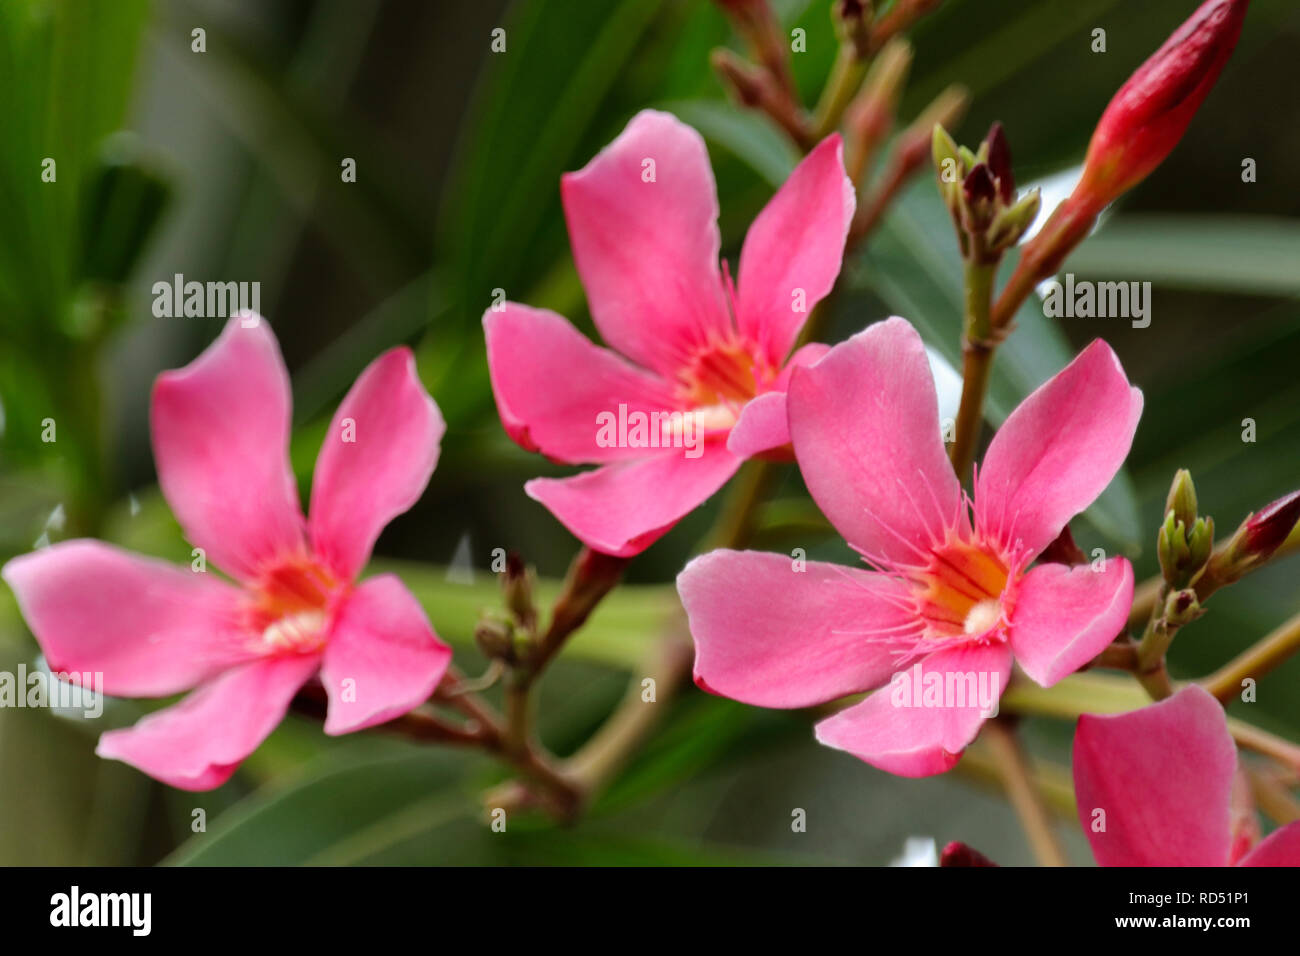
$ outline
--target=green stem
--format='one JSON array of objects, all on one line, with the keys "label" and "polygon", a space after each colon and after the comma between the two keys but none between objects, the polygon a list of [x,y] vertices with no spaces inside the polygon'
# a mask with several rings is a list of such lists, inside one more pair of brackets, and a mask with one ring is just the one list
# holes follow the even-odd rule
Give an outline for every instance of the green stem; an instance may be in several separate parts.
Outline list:
[{"label": "green stem", "polygon": [[851,43],[843,43],[840,47],[829,78],[816,107],[814,115],[814,141],[819,141],[838,128],[844,112],[856,93],[866,74],[868,63],[859,58]]},{"label": "green stem", "polygon": [[971,467],[983,417],[982,409],[987,390],[996,343],[992,333],[990,313],[993,285],[997,264],[980,261],[978,256],[970,256],[965,265],[963,332],[963,384],[955,431],[955,438],[950,454],[954,469],[960,479],[964,479]]}]

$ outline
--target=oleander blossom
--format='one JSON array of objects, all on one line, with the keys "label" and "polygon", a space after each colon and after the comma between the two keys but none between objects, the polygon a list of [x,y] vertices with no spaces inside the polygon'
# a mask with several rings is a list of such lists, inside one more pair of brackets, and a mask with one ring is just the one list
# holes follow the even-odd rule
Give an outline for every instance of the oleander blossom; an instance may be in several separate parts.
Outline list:
[{"label": "oleander blossom", "polygon": [[1285,825],[1259,842],[1259,824],[1222,707],[1204,688],[1191,684],[1168,699],[1131,712],[1115,715],[1083,715],[1079,721],[1073,745],[1073,769],[1079,817],[1097,863],[1103,866],[1300,866],[1300,821]]},{"label": "oleander blossom", "polygon": [[[789,442],[784,402],[791,369],[824,355],[827,346],[810,344],[789,355],[808,313],[829,292],[838,274],[856,198],[844,169],[840,137],[833,134],[809,153],[756,218],[744,240],[735,284],[719,260],[718,199],[706,149],[701,135],[669,114],[644,110],[583,170],[563,176],[561,191],[574,257],[596,327],[610,348],[599,348],[556,313],[510,302],[484,313],[487,359],[500,419],[513,440],[560,463],[602,466],[569,478],[530,480],[524,488],[587,546],[624,558],[645,549],[724,484],[747,456],[778,455]],[[617,442],[601,432],[601,422],[657,416],[648,432],[620,429]]]},{"label": "oleander blossom", "polygon": [[935,393],[920,337],[908,322],[894,317],[856,335],[792,377],[788,399],[789,428],[795,455],[809,491],[827,518],[875,570],[796,560],[781,554],[719,550],[697,558],[679,575],[678,586],[696,646],[695,681],[708,691],[762,707],[797,708],[891,685],[816,725],[817,739],[896,775],[924,776],[949,770],[980,728],[1007,682],[1014,658],[1030,679],[1049,686],[1089,661],[1121,631],[1132,603],[1133,569],[1122,557],[1076,567],[1034,560],[1107,485],[1127,455],[1143,405],[1140,391],[1131,386],[1111,349],[1098,339],[1011,413],[991,443],[968,501],[950,465],[939,432]]},{"label": "oleander blossom", "polygon": [[[404,584],[390,573],[356,582],[383,527],[419,499],[436,464],[444,422],[416,375],[413,355],[404,347],[385,352],[363,371],[336,412],[317,459],[308,520],[303,518],[288,453],[292,407],[288,375],[270,326],[251,312],[232,317],[219,338],[189,366],[160,374],[152,393],[152,440],[160,487],[196,553],[189,568],[134,554],[94,540],[73,540],[15,558],[2,570],[53,671],[102,673],[104,693],[127,697],[161,697],[192,690],[183,700],[100,738],[97,754],[126,762],[161,781],[189,791],[219,787],[282,720],[296,692],[318,678],[328,699],[325,733],[344,734],[389,720],[423,703],[441,680],[451,655]],[[233,584],[206,568],[208,561],[230,575]]]}]

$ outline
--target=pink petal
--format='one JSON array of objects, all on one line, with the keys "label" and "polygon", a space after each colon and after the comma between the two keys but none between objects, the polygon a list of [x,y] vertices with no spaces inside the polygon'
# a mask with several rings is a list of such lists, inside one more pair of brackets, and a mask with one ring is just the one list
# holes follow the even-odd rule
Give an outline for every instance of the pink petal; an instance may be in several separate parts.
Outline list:
[{"label": "pink petal", "polygon": [[[780,365],[812,309],[831,289],[840,271],[846,237],[856,204],[856,194],[843,166],[841,138],[836,133],[823,140],[796,168],[752,224],[743,245],[739,267],[737,318],[741,334],[761,347],[772,364]],[[795,311],[796,304],[802,304],[802,311]]]},{"label": "pink petal", "polygon": [[790,443],[786,389],[795,369],[813,365],[830,350],[830,346],[820,343],[809,343],[796,351],[776,378],[772,391],[760,395],[744,406],[728,437],[728,449],[738,457],[746,458],[786,446]]},{"label": "pink petal", "polygon": [[769,707],[805,707],[880,685],[895,671],[897,642],[887,640],[909,624],[910,615],[896,603],[908,597],[906,586],[885,575],[820,562],[805,562],[802,571],[785,555],[748,551],[717,550],[692,560],[678,577],[678,588],[696,646],[695,680],[703,689],[750,704]]},{"label": "pink petal", "polygon": [[133,727],[104,733],[95,752],[101,757],[120,760],[173,787],[194,791],[214,789],[227,781],[241,762],[252,753],[283,719],[296,692],[313,675],[320,661],[317,655],[266,658],[233,668],[193,692],[179,703],[144,717]]},{"label": "pink petal", "polygon": [[238,626],[241,592],[211,573],[201,573],[130,553],[93,540],[72,540],[15,558],[4,567],[3,576],[14,591],[23,614],[53,671],[102,673],[104,692],[117,696],[164,696],[186,690],[234,665],[253,659],[249,635]]},{"label": "pink petal", "polygon": [[718,442],[704,442],[701,458],[685,458],[683,449],[675,449],[647,458],[612,464],[565,479],[537,478],[525,484],[525,493],[543,505],[581,541],[596,550],[613,556],[628,557],[638,554],[671,529],[674,524],[717,491],[742,463]]},{"label": "pink petal", "polygon": [[435,635],[420,605],[396,575],[383,575],[367,580],[352,592],[339,609],[322,659],[321,679],[330,700],[323,731],[331,735],[347,733],[386,722],[424,703],[438,686],[451,659],[452,650]]},{"label": "pink petal", "polygon": [[[816,739],[829,746],[848,751],[866,762],[888,772],[907,777],[921,777],[945,772],[957,762],[963,749],[973,740],[988,714],[980,704],[980,683],[993,710],[1010,673],[1011,653],[1004,644],[969,644],[935,652],[907,670],[862,702],[817,724]],[[943,698],[953,706],[916,706],[916,699],[903,694],[903,688],[916,686],[916,667],[920,667],[922,693],[930,674],[943,675],[945,687],[952,682],[952,696]],[[964,698],[964,706],[955,705]]]},{"label": "pink petal", "polygon": [[872,326],[830,350],[817,364],[794,373],[789,392],[789,422],[795,453],[810,493],[827,517],[849,543],[871,558],[894,564],[918,564],[931,544],[942,540],[960,512],[961,491],[941,440],[936,395],[924,346],[913,327],[903,319],[893,318]]},{"label": "pink petal", "polygon": [[593,319],[607,344],[643,365],[671,378],[682,366],[684,357],[714,340],[730,337],[731,325],[719,272],[718,201],[703,137],[670,114],[647,110],[637,113],[625,130],[581,171],[563,176],[561,190],[575,263],[584,286]]},{"label": "pink petal", "polygon": [[1017,587],[1010,622],[1009,639],[1016,659],[1028,676],[1043,686],[1050,686],[1092,660],[1123,630],[1132,604],[1134,581],[1132,567],[1125,558],[1108,559],[1102,571],[1094,571],[1089,563],[1073,567],[1052,563],[1040,565],[1023,577]]},{"label": "pink petal", "polygon": [[787,391],[789,387],[789,383],[796,369],[814,365],[819,361],[831,350],[831,346],[821,342],[811,342],[802,346],[793,353],[779,373],[773,385],[774,390]]},{"label": "pink petal", "polygon": [[381,531],[393,518],[409,509],[421,496],[435,467],[445,425],[438,408],[420,382],[411,351],[404,347],[390,350],[373,361],[358,378],[337,411],[318,456],[312,490],[309,525],[313,550],[340,578],[351,580],[364,566]]},{"label": "pink petal", "polygon": [[728,434],[727,447],[732,454],[743,459],[790,444],[790,437],[788,425],[786,392],[766,392],[747,403],[742,409],[737,421]]},{"label": "pink petal", "polygon": [[1008,418],[992,440],[979,473],[976,496],[976,524],[984,534],[993,536],[1006,548],[1017,542],[1031,554],[1037,554],[1055,539],[1067,522],[1096,499],[1121,467],[1131,445],[1143,405],[1141,390],[1131,387],[1115,354],[1100,338],[1088,346],[1067,367],[1027,397]]},{"label": "pink petal", "polygon": [[1300,821],[1296,821],[1279,828],[1261,842],[1237,864],[1241,866],[1264,867],[1300,867]]},{"label": "pink petal", "polygon": [[632,365],[616,353],[596,346],[556,313],[507,302],[502,312],[487,311],[483,319],[490,376],[500,418],[510,437],[527,450],[540,450],[554,460],[574,464],[612,461],[645,455],[644,448],[608,447],[598,443],[600,415],[618,415],[622,404],[631,415],[675,408],[672,387],[657,376]]},{"label": "pink petal", "polygon": [[[1222,866],[1227,864],[1230,846],[1230,796],[1238,760],[1221,705],[1202,688],[1192,684],[1166,700],[1129,713],[1108,716],[1084,715],[1079,720],[1072,753],[1079,817],[1099,866]],[[1103,821],[1098,811],[1104,811],[1104,831],[1094,832],[1094,820]]]},{"label": "pink petal", "polygon": [[[288,374],[268,322],[249,312],[233,317],[215,342],[185,368],[162,373],[154,383],[151,418],[154,455],[161,489],[189,540],[206,551],[207,560],[242,580],[255,579],[258,567],[302,546],[302,521],[295,482],[288,459],[291,400]],[[245,318],[256,321],[250,328],[242,325]]]}]

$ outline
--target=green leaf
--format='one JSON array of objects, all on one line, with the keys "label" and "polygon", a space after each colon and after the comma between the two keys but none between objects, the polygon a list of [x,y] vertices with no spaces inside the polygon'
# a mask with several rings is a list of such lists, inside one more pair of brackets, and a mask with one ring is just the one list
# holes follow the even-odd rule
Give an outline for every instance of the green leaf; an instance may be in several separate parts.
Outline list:
[{"label": "green leaf", "polygon": [[1243,292],[1263,295],[1300,296],[1300,223],[1289,219],[1262,217],[1121,214],[1114,217],[1072,253],[1064,268],[1078,276],[1099,276],[1112,280],[1135,279],[1171,287]]}]

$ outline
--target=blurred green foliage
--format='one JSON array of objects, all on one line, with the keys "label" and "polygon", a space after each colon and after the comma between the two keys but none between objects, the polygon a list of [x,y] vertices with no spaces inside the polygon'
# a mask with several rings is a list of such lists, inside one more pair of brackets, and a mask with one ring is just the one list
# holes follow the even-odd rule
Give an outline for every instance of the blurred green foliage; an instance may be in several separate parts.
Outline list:
[{"label": "blurred green foliage", "polygon": [[[725,254],[734,258],[747,225],[797,157],[777,132],[726,101],[707,63],[710,48],[737,43],[712,4],[679,0],[422,3],[415,0],[173,0],[6,0],[0,13],[0,327],[0,558],[28,550],[37,538],[93,533],[157,555],[189,553],[154,486],[147,434],[147,390],[157,372],[186,362],[217,333],[219,321],[153,318],[150,285],[175,274],[262,282],[262,301],[294,373],[294,464],[305,491],[328,414],[354,377],[379,349],[407,341],[450,426],[430,492],[381,539],[379,552],[407,578],[470,672],[478,664],[470,639],[476,610],[495,601],[488,553],[517,548],[551,578],[561,573],[577,544],[519,489],[525,478],[562,471],[509,443],[495,418],[479,322],[497,287],[513,299],[555,309],[594,333],[568,249],[557,178],[584,163],[644,106],[673,109],[707,136],[718,180]],[[925,782],[894,779],[812,743],[807,715],[763,712],[688,691],[654,740],[574,831],[530,819],[494,835],[477,819],[477,795],[503,773],[488,761],[372,736],[335,740],[291,718],[228,785],[210,795],[175,792],[91,753],[98,727],[36,711],[0,710],[0,862],[7,863],[558,863],[889,862],[912,834],[963,840],[1010,864],[1030,859],[1009,809],[956,774]],[[1106,336],[1147,399],[1129,469],[1075,530],[1082,546],[1126,550],[1145,576],[1156,569],[1151,545],[1172,471],[1191,468],[1203,508],[1226,534],[1246,513],[1300,484],[1300,221],[1300,196],[1292,187],[1300,114],[1291,90],[1300,13],[1289,0],[1255,0],[1236,55],[1179,149],[1066,265],[1080,276],[1154,282],[1154,323],[1141,331],[1116,320],[1050,320],[1029,306],[997,364],[988,410],[994,423],[1092,337]],[[1178,0],[1123,5],[1116,0],[949,0],[912,32],[917,55],[901,115],[909,120],[947,83],[962,81],[974,97],[960,140],[977,141],[994,118],[1007,126],[1021,183],[1077,163],[1108,95],[1195,4]],[[542,685],[543,736],[560,754],[574,749],[612,707],[676,598],[669,583],[712,519],[712,502],[633,564],[634,587],[619,589]],[[828,332],[834,341],[893,311],[907,316],[950,359],[958,355],[960,273],[950,223],[923,176],[844,271]],[[1180,635],[1171,660],[1176,678],[1205,673],[1300,607],[1294,558],[1214,597],[1210,614]],[[787,468],[764,515],[759,545],[851,560]],[[824,0],[778,2],[784,24],[807,31],[807,52],[794,56],[795,79],[810,103],[830,68],[835,38]],[[1265,680],[1250,719],[1300,738],[1300,666],[1293,661]],[[0,669],[37,654],[7,591],[0,589]],[[1029,738],[1042,757],[1066,762],[1070,727],[1032,720]],[[442,568],[466,545],[480,576],[473,586],[448,581]],[[104,720],[125,725],[144,712],[139,702],[117,702]],[[1090,31],[1108,29],[1108,52],[1090,53]],[[792,808],[808,811],[808,833],[791,833]],[[507,52],[489,52],[489,32],[506,28]],[[1258,182],[1241,182],[1242,158],[1257,160]],[[342,159],[356,159],[357,183],[340,182]],[[44,419],[57,420],[58,442],[41,441]],[[1244,418],[1257,421],[1257,442],[1240,440]],[[1080,834],[1070,834],[1074,860],[1089,859]],[[206,53],[191,50],[193,29],[206,30]],[[57,180],[43,182],[44,159],[56,160]]]}]

